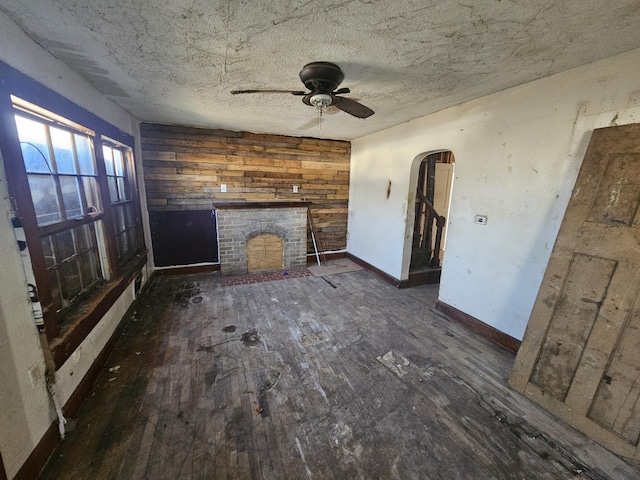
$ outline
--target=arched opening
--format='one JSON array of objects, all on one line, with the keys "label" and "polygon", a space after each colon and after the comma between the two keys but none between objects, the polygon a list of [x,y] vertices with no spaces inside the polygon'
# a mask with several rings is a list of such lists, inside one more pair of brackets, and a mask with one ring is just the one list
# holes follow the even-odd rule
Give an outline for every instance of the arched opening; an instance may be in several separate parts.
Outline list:
[{"label": "arched opening", "polygon": [[[417,172],[417,176],[413,214],[413,233],[411,243],[411,254],[409,270],[410,276],[422,272],[439,271],[442,264],[446,243],[446,228],[454,176],[455,159],[453,153],[447,150],[443,150],[422,155]],[[430,278],[439,280],[439,275],[431,275]]]}]

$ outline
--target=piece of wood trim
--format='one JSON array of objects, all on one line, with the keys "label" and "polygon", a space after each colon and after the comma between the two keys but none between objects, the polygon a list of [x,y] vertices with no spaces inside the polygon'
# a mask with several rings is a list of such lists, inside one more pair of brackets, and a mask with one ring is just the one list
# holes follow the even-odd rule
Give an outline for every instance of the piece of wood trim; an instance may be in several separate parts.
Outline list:
[{"label": "piece of wood trim", "polygon": [[220,265],[218,262],[217,264],[203,265],[198,265],[173,267],[158,269],[154,270],[153,274],[157,276],[162,276],[185,275],[200,273],[213,272],[220,271]]},{"label": "piece of wood trim", "polygon": [[472,330],[508,350],[516,354],[522,342],[501,331],[458,309],[438,300],[436,303],[436,309],[452,319],[457,321]]},{"label": "piece of wood trim", "polygon": [[[89,395],[100,373],[104,367],[126,325],[124,319],[129,318],[131,314],[137,307],[137,300],[134,300],[121,320],[119,324],[78,385],[63,407],[63,412],[66,418],[71,418],[76,415],[84,401]],[[49,427],[16,475],[13,480],[31,480],[36,479],[60,443],[57,422],[53,422]],[[0,469],[0,480],[6,480],[6,475],[3,479]]]},{"label": "piece of wood trim", "polygon": [[356,256],[348,252],[347,252],[346,256],[352,261],[362,267],[368,270],[375,274],[385,281],[401,289],[402,281],[390,275]]}]

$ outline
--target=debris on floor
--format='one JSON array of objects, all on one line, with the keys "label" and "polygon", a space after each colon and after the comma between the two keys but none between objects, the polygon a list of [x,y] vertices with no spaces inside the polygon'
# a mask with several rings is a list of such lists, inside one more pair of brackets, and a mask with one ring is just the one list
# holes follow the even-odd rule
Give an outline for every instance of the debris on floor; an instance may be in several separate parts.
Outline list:
[{"label": "debris on floor", "polygon": [[241,340],[244,345],[248,347],[252,347],[256,346],[260,344],[260,338],[258,335],[257,330],[253,329],[246,332],[241,335]]},{"label": "debris on floor", "polygon": [[377,360],[394,373],[401,378],[405,376],[408,372],[401,367],[407,367],[410,363],[408,359],[399,353],[396,360],[396,356],[392,350],[391,350],[382,356],[378,356]]}]

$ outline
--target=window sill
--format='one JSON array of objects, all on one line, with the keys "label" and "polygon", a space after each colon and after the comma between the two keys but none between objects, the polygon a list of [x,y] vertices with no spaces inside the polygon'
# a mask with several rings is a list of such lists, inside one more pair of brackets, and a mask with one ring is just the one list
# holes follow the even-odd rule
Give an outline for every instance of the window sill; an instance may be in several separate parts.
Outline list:
[{"label": "window sill", "polygon": [[65,324],[58,335],[49,341],[49,348],[56,371],[58,370],[73,353],[89,334],[134,279],[142,267],[146,264],[147,258],[145,250],[131,260],[128,267],[121,276],[105,285],[96,295],[84,302],[81,307],[81,312],[74,319]]}]

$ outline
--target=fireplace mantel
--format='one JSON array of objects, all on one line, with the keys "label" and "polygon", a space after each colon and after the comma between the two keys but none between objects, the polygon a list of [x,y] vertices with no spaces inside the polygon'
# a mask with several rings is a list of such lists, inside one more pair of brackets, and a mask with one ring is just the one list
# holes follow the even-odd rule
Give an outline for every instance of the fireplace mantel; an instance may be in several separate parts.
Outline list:
[{"label": "fireplace mantel", "polygon": [[213,204],[214,209],[250,209],[273,208],[291,208],[308,207],[313,202],[307,201],[253,201],[249,202],[237,201],[215,201]]}]

